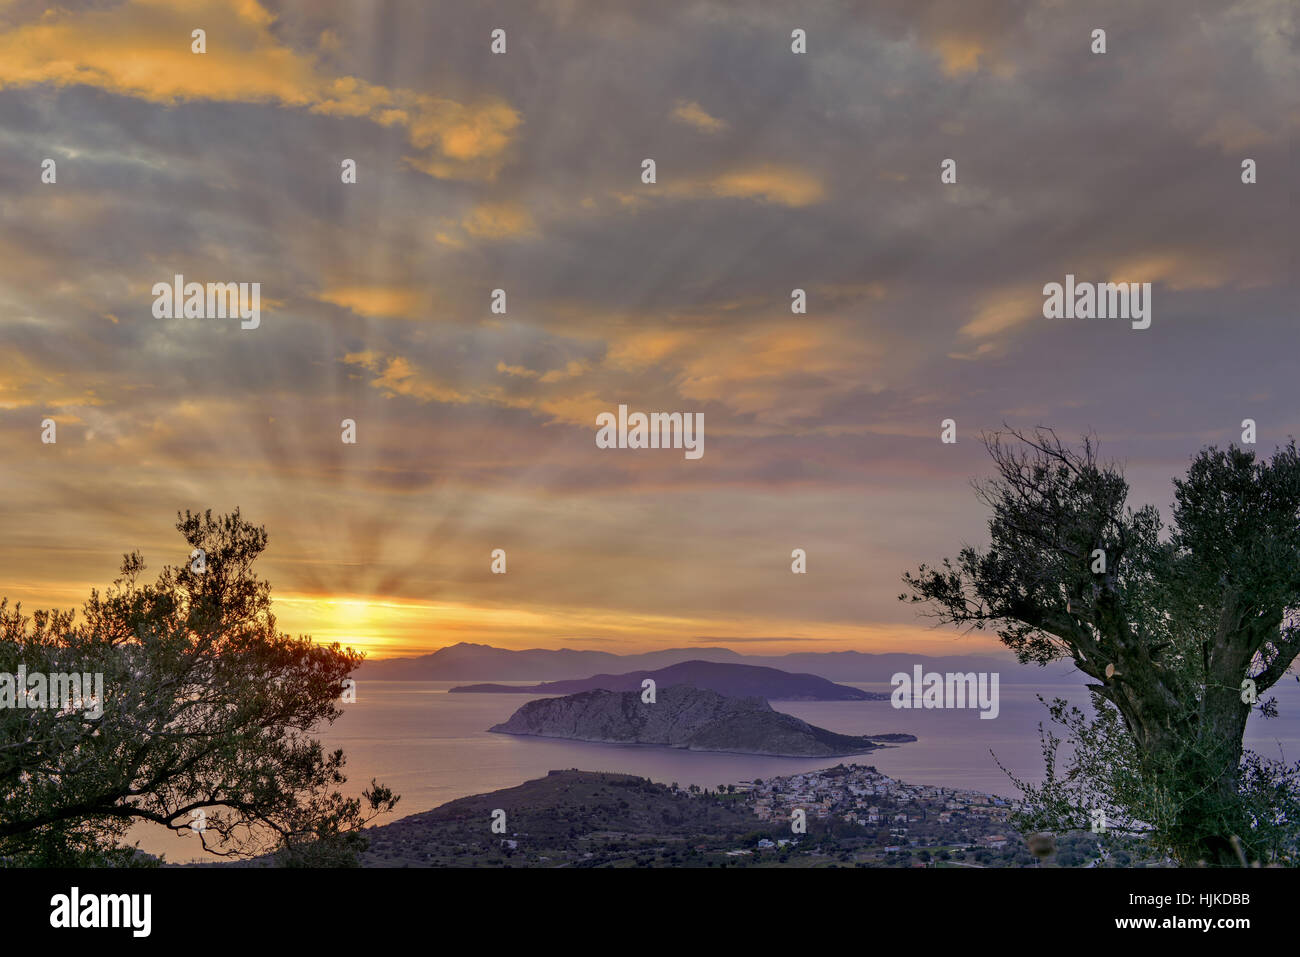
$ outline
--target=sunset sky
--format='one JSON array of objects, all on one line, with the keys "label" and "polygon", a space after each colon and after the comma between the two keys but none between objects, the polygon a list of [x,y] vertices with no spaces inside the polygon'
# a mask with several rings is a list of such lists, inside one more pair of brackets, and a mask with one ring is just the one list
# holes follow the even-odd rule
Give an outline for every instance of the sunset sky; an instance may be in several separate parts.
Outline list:
[{"label": "sunset sky", "polygon": [[[898,601],[901,572],[983,540],[985,519],[969,481],[989,472],[980,430],[1047,424],[1071,439],[1091,428],[1133,481],[1135,503],[1170,504],[1171,480],[1202,444],[1239,441],[1242,418],[1256,419],[1265,453],[1300,427],[1295,207],[1300,78],[1295,0],[1162,4],[984,0],[775,3],[612,0],[447,3],[0,0],[0,593],[29,607],[77,607],[136,548],[155,570],[188,554],[174,526],[177,509],[241,510],[271,536],[261,567],[285,630],[354,644],[376,656],[423,653],[457,641],[628,652],[711,643],[759,653],[854,650],[968,654],[994,641],[935,630]],[[1082,280],[1152,282],[1153,323],[1043,319],[1043,286],[1070,273]],[[595,416],[622,404],[633,410],[704,413],[705,453],[597,449]],[[261,282],[262,321],[154,318],[151,286],[178,273],[196,282]],[[791,289],[807,290],[808,314],[790,314]],[[807,550],[808,574],[791,574],[791,549]],[[507,315],[489,312],[492,289],[507,290]],[[506,549],[508,574],[490,573],[492,549]],[[939,182],[943,159],[957,160],[957,185]],[[492,29],[506,29],[507,53],[489,53]],[[957,444],[939,442],[942,419],[957,421]],[[340,442],[343,418],[357,421],[357,445]],[[808,53],[791,53],[792,29],[806,30]],[[1241,183],[1242,159],[1256,160],[1258,183]],[[57,444],[40,442],[45,417],[58,422]],[[641,183],[642,159],[656,159],[657,183]],[[1107,30],[1107,53],[1090,52],[1093,29]],[[191,53],[191,31],[205,29],[207,53]],[[356,160],[357,183],[341,183],[342,160]],[[57,161],[57,183],[41,182],[43,159]]]}]

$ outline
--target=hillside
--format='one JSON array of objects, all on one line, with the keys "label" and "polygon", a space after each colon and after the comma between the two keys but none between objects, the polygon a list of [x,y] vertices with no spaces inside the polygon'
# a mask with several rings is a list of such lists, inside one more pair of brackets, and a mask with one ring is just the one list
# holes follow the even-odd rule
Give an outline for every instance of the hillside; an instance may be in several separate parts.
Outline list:
[{"label": "hillside", "polygon": [[640,692],[588,691],[563,697],[539,699],[521,706],[508,721],[489,728],[492,732],[610,743],[658,745],[700,751],[715,751],[793,757],[826,757],[868,753],[885,742],[916,740],[910,735],[851,736],[834,733],[772,709],[764,699],[727,697],[712,691],[680,685],[659,690],[656,704],[642,703]]},{"label": "hillside", "polygon": [[[554,772],[516,787],[455,800],[430,811],[366,830],[371,845],[362,858],[363,866],[556,866],[567,862],[587,867],[616,862],[635,864],[631,851],[639,844],[685,848],[703,842],[722,846],[759,826],[751,810],[739,802],[705,801],[631,775],[570,770]],[[493,811],[505,810],[505,834],[491,832]]]}]

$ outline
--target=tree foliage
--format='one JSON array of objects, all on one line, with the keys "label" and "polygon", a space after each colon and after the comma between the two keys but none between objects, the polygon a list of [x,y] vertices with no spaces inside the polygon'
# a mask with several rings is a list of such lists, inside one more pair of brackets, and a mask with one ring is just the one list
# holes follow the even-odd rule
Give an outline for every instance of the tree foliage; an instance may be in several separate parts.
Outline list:
[{"label": "tree foliage", "polygon": [[1228,864],[1295,856],[1294,771],[1245,753],[1241,742],[1252,706],[1269,713],[1274,704],[1258,700],[1292,665],[1300,648],[1300,463],[1294,441],[1263,461],[1250,450],[1206,448],[1195,456],[1185,477],[1174,481],[1173,519],[1167,529],[1154,506],[1128,507],[1128,484],[1119,466],[1099,460],[1095,439],[1086,436],[1079,450],[1066,445],[1048,428],[1028,434],[1009,431],[985,437],[998,474],[975,490],[991,511],[989,548],[962,547],[957,558],[903,576],[910,592],[899,597],[923,605],[942,622],[972,629],[992,628],[1021,661],[1044,664],[1067,657],[1091,682],[1096,718],[1056,710],[1053,716],[1070,730],[1077,755],[1066,782],[1076,793],[1036,794],[1065,827],[1067,801],[1105,800],[1118,819],[1149,832],[1154,843],[1184,863]]},{"label": "tree foliage", "polygon": [[339,718],[343,684],[363,657],[352,650],[289,636],[277,630],[267,582],[256,577],[252,565],[268,544],[265,529],[246,522],[237,511],[225,516],[185,513],[176,524],[190,549],[202,549],[205,562],[164,567],[153,583],[142,582],[145,565],[138,552],[124,556],[120,576],[104,594],[93,590],[79,618],[72,611],[38,611],[29,616],[0,599],[0,671],[102,673],[103,709],[0,709],[0,858],[12,865],[122,864],[136,859],[120,842],[132,824],[145,820],[178,831],[194,831],[207,851],[236,858],[275,850],[280,864],[354,864],[364,841],[358,831],[373,815],[392,809],[398,798],[376,782],[358,798],[344,796],[343,752],[326,753],[312,731]]}]

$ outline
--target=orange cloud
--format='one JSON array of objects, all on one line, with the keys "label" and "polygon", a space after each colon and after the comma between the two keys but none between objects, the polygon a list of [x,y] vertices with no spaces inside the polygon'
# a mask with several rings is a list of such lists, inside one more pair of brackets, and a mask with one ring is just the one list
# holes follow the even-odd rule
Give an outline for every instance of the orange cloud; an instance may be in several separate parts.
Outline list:
[{"label": "orange cloud", "polygon": [[819,179],[811,173],[784,165],[766,163],[723,172],[712,176],[662,179],[659,185],[645,188],[636,192],[614,191],[609,194],[623,207],[635,210],[647,203],[664,198],[738,198],[791,207],[802,207],[820,203],[825,196],[825,190]]},{"label": "orange cloud", "polygon": [[[78,391],[62,385],[63,374],[37,368],[30,359],[12,350],[0,350],[0,409],[39,407],[44,410],[63,409],[103,405],[103,401],[90,389]],[[51,412],[51,417],[60,422],[76,420]]]},{"label": "orange cloud", "polygon": [[793,207],[807,206],[821,201],[824,196],[824,190],[820,182],[810,174],[796,169],[770,164],[725,173],[710,181],[704,188],[718,196],[755,199],[771,203]]},{"label": "orange cloud", "polygon": [[[1112,256],[1107,263],[1096,257],[1073,268],[1077,281],[1159,283],[1171,290],[1202,290],[1222,287],[1234,281],[1247,285],[1265,279],[1250,272],[1251,263],[1246,257],[1234,262],[1222,254],[1182,249],[1161,249],[1131,253],[1117,260]],[[1040,287],[1010,286],[996,291],[985,297],[973,317],[960,328],[959,335],[972,338],[991,337],[1042,315],[1043,296]],[[949,354],[956,358],[971,359],[988,354],[993,350],[982,346],[973,352]],[[1049,280],[1061,281],[1067,270],[1063,269]]]},{"label": "orange cloud", "polygon": [[513,132],[522,121],[517,111],[501,100],[489,99],[470,107],[450,101],[421,97],[418,101],[420,114],[409,123],[409,135],[413,146],[424,150],[437,145],[438,151],[405,159],[416,169],[439,178],[456,178],[458,171],[465,169],[478,170],[483,179],[494,179],[502,163]]},{"label": "orange cloud", "polygon": [[[14,27],[0,35],[0,88],[50,84],[59,86],[88,85],[121,95],[169,105],[190,99],[272,104],[338,116],[366,117],[381,125],[404,124],[413,147],[427,152],[408,160],[415,168],[441,178],[494,178],[503,161],[519,116],[509,105],[493,97],[468,105],[402,89],[391,90],[353,77],[330,76],[318,64],[315,56],[285,46],[273,32],[274,17],[255,0],[131,0],[118,7],[82,11],[47,11],[39,20]],[[192,52],[191,33],[198,28],[205,31],[206,53]]]},{"label": "orange cloud", "polygon": [[701,132],[709,134],[715,134],[726,129],[729,125],[724,121],[712,116],[697,102],[685,100],[679,100],[670,115],[675,120],[691,126]]},{"label": "orange cloud", "polygon": [[427,294],[421,290],[403,286],[363,285],[331,288],[323,292],[317,297],[322,301],[348,309],[360,315],[371,317],[421,318],[429,314],[429,304]]},{"label": "orange cloud", "polygon": [[544,373],[521,366],[507,364],[503,362],[498,362],[497,371],[512,376],[534,380],[543,383],[552,383],[578,377],[588,370],[588,364],[574,360],[568,363],[564,369],[553,369]]},{"label": "orange cloud", "polygon": [[1225,262],[1222,254],[1171,250],[1137,255],[1125,262],[1109,269],[1106,282],[1160,282],[1173,290],[1200,290],[1217,288],[1230,282],[1231,265]]},{"label": "orange cloud", "polygon": [[[973,318],[959,329],[960,335],[977,338],[991,336],[1042,314],[1043,297],[1038,290],[1021,286],[1015,286],[1000,290],[986,297]],[[964,355],[963,358],[973,358],[973,355]]]},{"label": "orange cloud", "polygon": [[646,329],[638,330],[610,345],[608,356],[610,363],[616,367],[641,367],[655,363],[691,345],[696,339],[688,330],[668,330]]},{"label": "orange cloud", "polygon": [[369,385],[384,392],[387,397],[404,396],[423,402],[433,401],[451,404],[463,404],[473,401],[473,396],[464,394],[418,373],[406,358],[399,356],[386,357],[374,352],[347,354],[343,360],[346,364],[359,366],[377,374]]},{"label": "orange cloud", "polygon": [[1269,144],[1283,138],[1285,134],[1280,128],[1272,131],[1264,130],[1244,115],[1236,114],[1218,116],[1211,126],[1207,128],[1198,140],[1198,145],[1210,145],[1219,147],[1225,154],[1233,154],[1255,147]]},{"label": "orange cloud", "polygon": [[960,75],[978,70],[981,58],[987,52],[980,42],[973,38],[949,35],[940,37],[934,42],[934,46],[941,60],[944,73],[950,76]]},{"label": "orange cloud", "polygon": [[535,235],[536,226],[529,211],[524,207],[515,203],[490,203],[478,206],[462,220],[461,225],[468,234],[477,238],[494,240]]}]

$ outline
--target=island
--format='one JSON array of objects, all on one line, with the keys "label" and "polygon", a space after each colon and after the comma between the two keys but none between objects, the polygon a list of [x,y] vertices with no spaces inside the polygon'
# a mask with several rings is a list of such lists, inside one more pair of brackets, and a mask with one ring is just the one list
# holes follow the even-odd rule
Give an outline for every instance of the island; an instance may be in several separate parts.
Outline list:
[{"label": "island", "polygon": [[834,757],[867,753],[889,744],[917,740],[910,734],[843,735],[814,726],[793,716],[773,710],[765,699],[756,697],[730,697],[708,690],[679,684],[658,690],[656,703],[644,703],[640,692],[619,692],[597,689],[566,696],[530,701],[518,709],[510,719],[489,729],[493,733],[539,736],[605,743],[655,745],[698,751],[728,752],[780,757]]},{"label": "island", "polygon": [[688,685],[735,697],[759,697],[771,700],[807,701],[870,700],[888,700],[888,693],[870,692],[833,682],[813,674],[793,673],[770,667],[724,662],[690,660],[655,670],[642,670],[619,674],[599,674],[587,678],[551,681],[532,685],[474,684],[454,687],[449,690],[456,693],[519,693],[564,695],[598,689],[613,691],[640,691],[646,679],[653,680],[657,686]]}]

